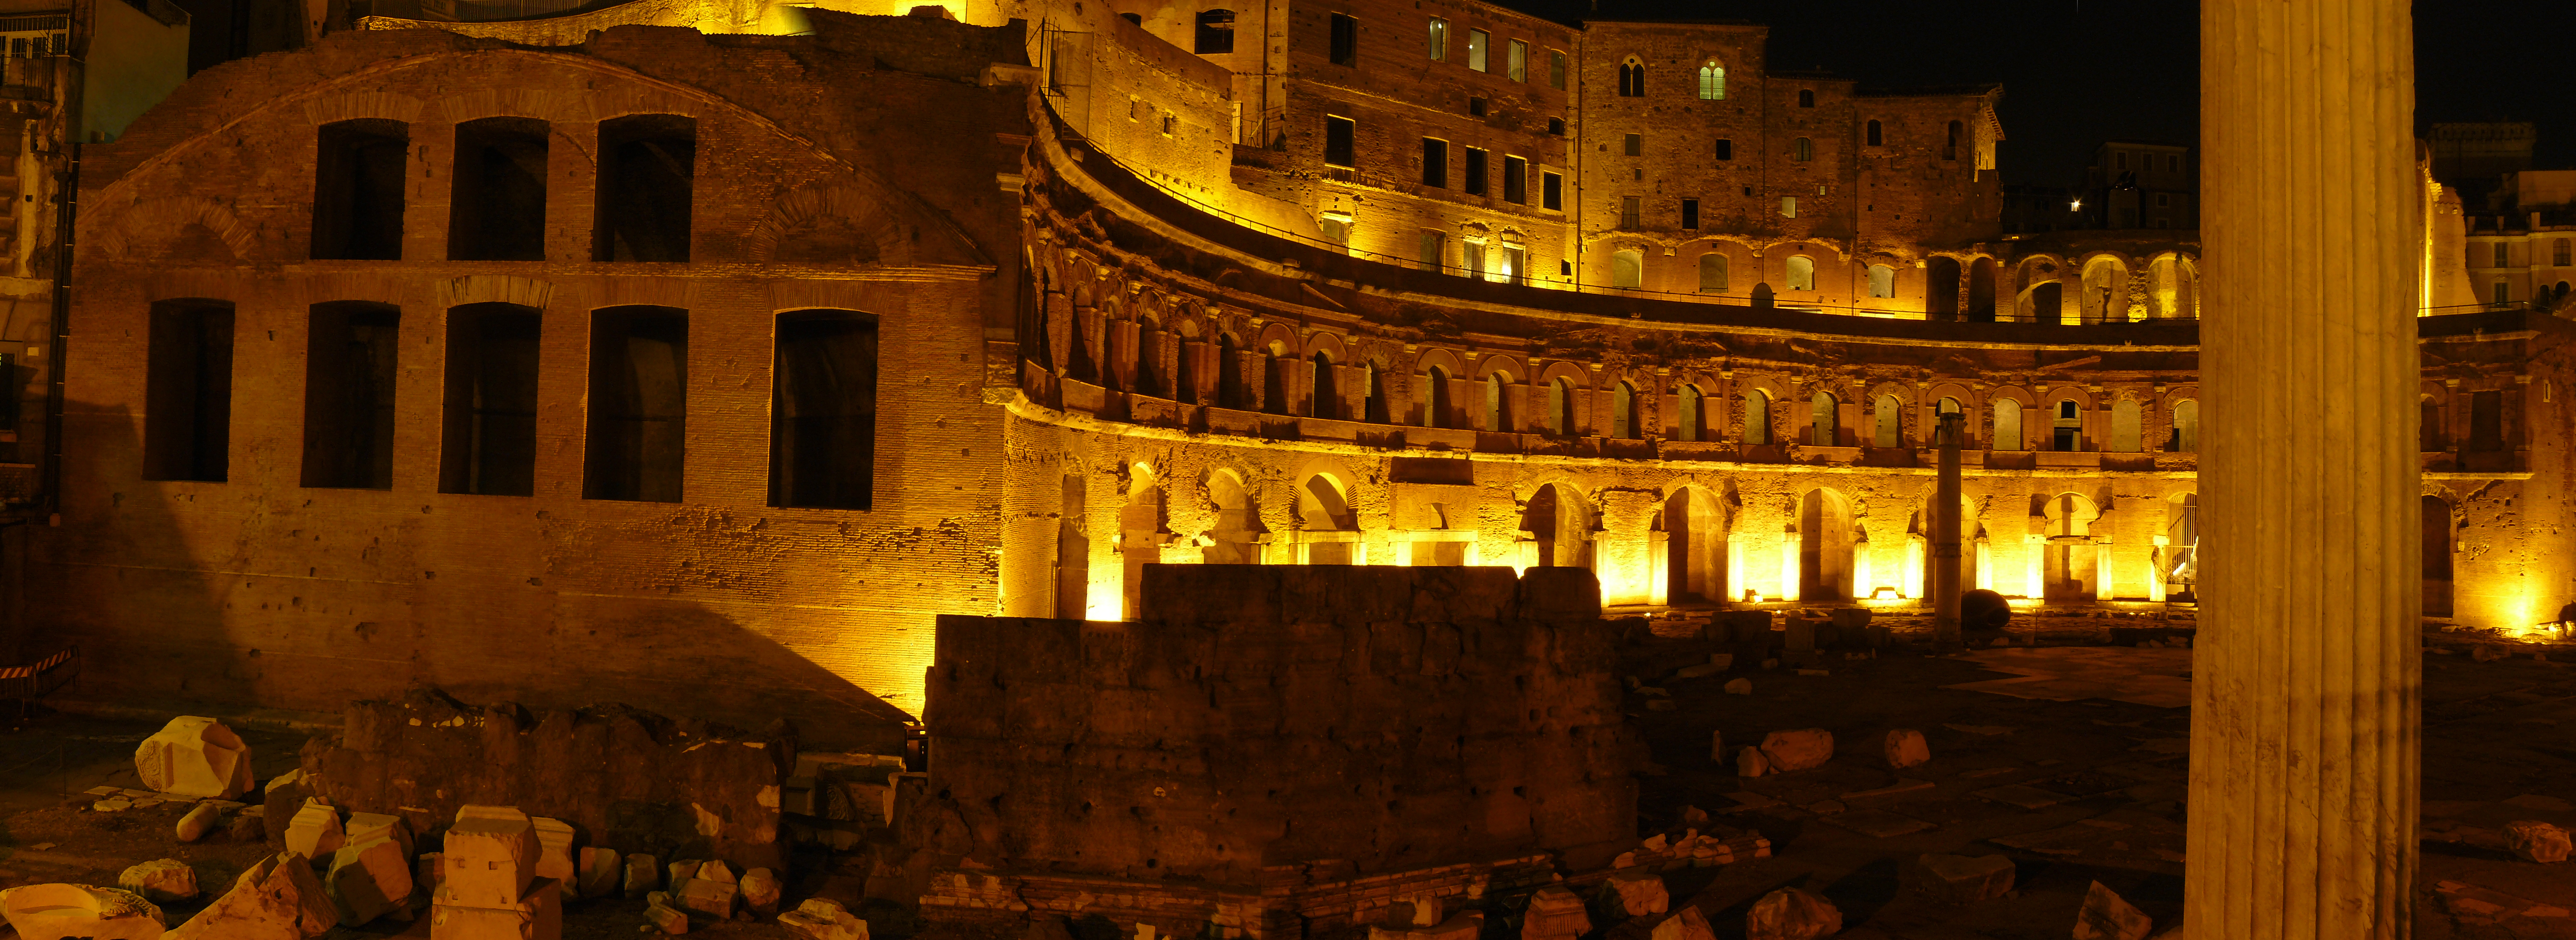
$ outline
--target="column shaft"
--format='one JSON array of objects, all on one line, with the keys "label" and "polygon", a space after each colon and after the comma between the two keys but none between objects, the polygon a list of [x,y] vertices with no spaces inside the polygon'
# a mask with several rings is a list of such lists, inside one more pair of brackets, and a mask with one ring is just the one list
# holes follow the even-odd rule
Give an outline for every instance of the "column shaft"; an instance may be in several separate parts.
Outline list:
[{"label": "column shaft", "polygon": [[2186,919],[2193,938],[2404,938],[2411,928],[2418,789],[2420,604],[2414,319],[2421,234],[2414,163],[2410,9],[2403,0],[2203,0],[2202,158],[2208,311],[2202,334],[2203,625],[2195,657]]}]

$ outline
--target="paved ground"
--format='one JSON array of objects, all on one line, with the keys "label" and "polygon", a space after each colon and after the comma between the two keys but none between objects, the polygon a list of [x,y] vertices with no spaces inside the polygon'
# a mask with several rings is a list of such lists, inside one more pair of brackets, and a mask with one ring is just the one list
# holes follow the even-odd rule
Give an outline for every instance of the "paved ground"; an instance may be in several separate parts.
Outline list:
[{"label": "paved ground", "polygon": [[[1758,830],[1774,844],[1773,859],[1668,875],[1674,901],[1701,906],[1721,938],[1739,937],[1749,902],[1775,887],[1798,884],[1827,895],[1847,913],[1845,938],[2066,938],[2090,883],[2105,883],[2169,928],[2180,913],[2189,650],[2046,646],[1989,651],[1969,660],[1893,653],[1875,659],[1825,662],[1825,676],[1747,669],[1696,679],[1657,680],[1676,660],[1669,648],[1639,660],[1641,678],[1664,693],[1632,697],[1658,772],[1642,780],[1641,827],[1679,831],[1690,807],[1709,814],[1712,824]],[[2504,852],[2496,833],[2517,818],[2576,826],[2576,668],[2525,659],[2480,663],[2463,656],[2426,656],[2423,880],[2417,938],[2576,938],[2576,918],[2520,909],[2529,903],[2576,911],[2576,865],[2525,865]],[[0,734],[0,887],[53,880],[111,884],[123,866],[165,856],[190,861],[213,892],[269,849],[218,837],[185,846],[171,836],[174,806],[103,815],[63,796],[99,785],[133,787],[132,750],[158,723],[54,715]],[[1935,906],[1911,891],[1910,860],[1928,852],[2010,855],[2020,868],[2016,895],[1965,909]],[[1711,757],[1712,731],[1732,750],[1776,729],[1829,728],[1838,753],[1824,768],[1747,780]],[[642,924],[639,901],[577,904],[567,915],[567,938],[633,937]],[[293,766],[304,734],[244,728],[261,780]],[[1935,755],[1930,765],[1889,773],[1878,753],[1886,730],[1903,727],[1924,731]],[[698,924],[692,934],[775,940],[789,934],[770,923]],[[334,939],[427,934],[425,921],[334,931]],[[1605,926],[1601,940],[1645,940],[1652,918]],[[871,911],[879,940],[911,933],[891,911]],[[2495,917],[2453,916],[2481,899],[2504,908]],[[1724,695],[1722,683],[1750,676],[1751,696]],[[800,870],[827,872],[832,866],[800,857]],[[199,906],[171,905],[173,922]]]},{"label": "paved ground", "polygon": [[[1688,806],[1708,812],[1715,823],[1758,830],[1774,842],[1771,860],[1669,876],[1671,891],[1701,907],[1722,937],[1739,936],[1749,902],[1777,886],[1798,885],[1821,892],[1846,911],[1847,938],[2064,938],[2088,888],[2097,879],[2154,917],[2161,934],[2180,913],[2188,736],[2188,650],[2109,647],[1991,650],[1968,659],[1891,654],[1872,660],[1827,662],[1823,676],[1755,671],[1654,683],[1674,700],[1671,711],[1637,711],[1661,774],[1645,779],[1640,810],[1649,828],[1677,827]],[[2492,924],[2462,922],[2436,883],[2468,884],[2560,909],[2576,910],[2576,863],[2548,867],[2521,863],[2503,851],[2498,831],[2516,818],[2576,825],[2568,803],[2576,800],[2576,668],[2526,659],[2479,663],[2462,656],[2429,655],[2426,670],[2424,891],[2419,892],[2418,938],[2576,937],[2576,919],[2509,915]],[[2009,855],[2018,864],[2020,889],[2012,897],[1964,909],[1937,906],[1911,890],[1910,861],[1924,853]],[[1711,731],[1723,736],[1727,754],[1775,729],[1829,728],[1838,740],[1835,760],[1819,769],[1748,780],[1711,756]],[[1890,773],[1880,753],[1891,728],[1920,729],[1935,758],[1926,766]],[[1750,675],[1751,696],[1723,695],[1722,682]]]}]

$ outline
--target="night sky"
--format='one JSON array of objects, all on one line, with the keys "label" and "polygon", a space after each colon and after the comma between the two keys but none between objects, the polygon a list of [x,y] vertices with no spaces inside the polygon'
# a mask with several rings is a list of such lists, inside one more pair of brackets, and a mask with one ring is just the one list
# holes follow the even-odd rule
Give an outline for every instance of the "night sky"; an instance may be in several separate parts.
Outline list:
[{"label": "night sky", "polygon": [[[2003,0],[1995,2],[1887,2],[1883,0],[1600,0],[1596,12],[1583,0],[1503,0],[1509,5],[1561,18],[1741,20],[1771,25],[1770,62],[1775,70],[1823,70],[1873,86],[1937,86],[2000,82],[2006,87],[1999,114],[2007,136],[1999,160],[2007,183],[2070,184],[2077,181],[2104,139],[2133,139],[2197,145],[2197,3],[2180,0]],[[2569,0],[2417,3],[2418,132],[2435,120],[2527,120],[2540,124],[2536,168],[2576,168],[2576,3]]]}]

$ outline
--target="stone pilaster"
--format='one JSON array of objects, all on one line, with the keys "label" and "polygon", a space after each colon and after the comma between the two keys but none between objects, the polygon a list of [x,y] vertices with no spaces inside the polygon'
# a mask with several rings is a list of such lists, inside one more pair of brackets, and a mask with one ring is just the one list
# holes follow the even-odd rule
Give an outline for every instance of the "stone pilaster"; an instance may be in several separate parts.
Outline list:
[{"label": "stone pilaster", "polygon": [[2203,631],[2196,642],[2186,919],[2193,938],[2401,938],[2409,935],[2416,858],[2420,688],[2414,313],[2420,233],[2413,150],[2410,8],[2401,0],[2205,0],[2202,6],[2203,176],[2208,311],[2203,326]]}]

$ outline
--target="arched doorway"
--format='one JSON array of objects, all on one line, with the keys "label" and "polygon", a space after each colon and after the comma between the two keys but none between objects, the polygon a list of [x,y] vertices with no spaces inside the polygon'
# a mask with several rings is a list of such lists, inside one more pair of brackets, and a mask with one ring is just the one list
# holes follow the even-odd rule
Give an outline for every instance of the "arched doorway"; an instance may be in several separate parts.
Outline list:
[{"label": "arched doorway", "polygon": [[1301,563],[1313,565],[1346,565],[1356,563],[1354,548],[1358,527],[1341,484],[1330,476],[1318,473],[1308,477],[1296,492],[1296,508],[1300,527]]},{"label": "arched doorway", "polygon": [[2441,496],[2427,495],[2421,498],[2422,526],[2422,615],[2430,617],[2449,617],[2453,615],[2453,520],[2450,505]]},{"label": "arched doorway", "polygon": [[1211,474],[1206,484],[1209,497],[1215,509],[1213,524],[1207,535],[1208,543],[1201,551],[1204,564],[1257,564],[1262,562],[1261,543],[1265,534],[1256,504],[1240,478],[1230,471],[1220,470]]},{"label": "arched doorway", "polygon": [[2043,553],[2042,596],[2049,603],[2092,601],[2097,598],[2099,549],[2089,530],[2090,525],[2098,516],[2098,510],[2088,498],[2072,493],[2063,493],[2050,499],[2045,510],[2045,549]]},{"label": "arched doorway", "polygon": [[1852,513],[1848,500],[1836,491],[1821,488],[1810,491],[1801,498],[1797,520],[1799,540],[1798,577],[1798,598],[1802,601],[1849,601],[1852,595],[1856,555]]},{"label": "arched doorway", "polygon": [[[1962,496],[1959,509],[1960,585],[1962,590],[1975,589],[1979,584],[1979,563],[1983,552],[1980,545],[1987,537],[1974,499]],[[1909,580],[1919,585],[1919,597],[1929,598],[1933,596],[1931,549],[1930,538],[1934,534],[1931,503],[1927,502],[1925,506],[1917,511],[1910,527],[1918,553],[1914,561],[1917,569]]]},{"label": "arched doorway", "polygon": [[2060,282],[2051,281],[2032,287],[2025,295],[2025,309],[2021,318],[2029,322],[2054,325],[2063,323],[2063,288]]},{"label": "arched doorway", "polygon": [[1767,308],[1773,306],[1774,296],[1773,288],[1766,282],[1762,282],[1755,285],[1751,294],[1752,306],[1759,308]]},{"label": "arched doorway", "polygon": [[2097,256],[2086,263],[2083,273],[2079,301],[2080,321],[2086,323],[2121,322],[2129,320],[2129,279],[2127,267],[2115,257]]},{"label": "arched doorway", "polygon": [[1558,484],[1551,483],[1540,488],[1527,503],[1521,525],[1526,536],[1523,564],[1528,567],[1592,567],[1591,518],[1588,506],[1580,497]]},{"label": "arched doorway", "polygon": [[1954,320],[1958,319],[1961,270],[1956,260],[1945,256],[1935,256],[1927,261],[1926,311],[1928,320]]},{"label": "arched doorway", "polygon": [[1122,619],[1133,620],[1140,615],[1142,567],[1149,563],[1159,563],[1161,547],[1168,539],[1165,534],[1164,497],[1160,484],[1150,466],[1139,462],[1131,467],[1127,501],[1119,515],[1120,540],[1117,547],[1122,557]]},{"label": "arched doorway", "polygon": [[1670,604],[1716,603],[1725,599],[1728,593],[1725,581],[1728,520],[1726,510],[1708,490],[1687,485],[1665,500],[1659,524],[1666,535],[1668,598]]}]

